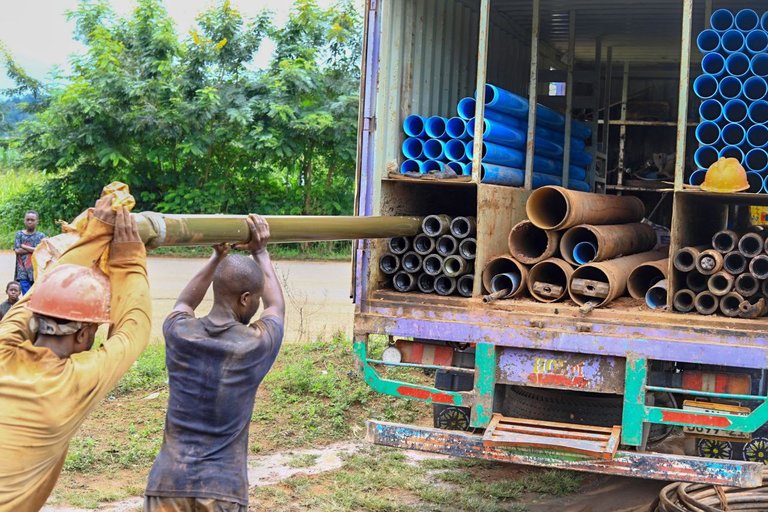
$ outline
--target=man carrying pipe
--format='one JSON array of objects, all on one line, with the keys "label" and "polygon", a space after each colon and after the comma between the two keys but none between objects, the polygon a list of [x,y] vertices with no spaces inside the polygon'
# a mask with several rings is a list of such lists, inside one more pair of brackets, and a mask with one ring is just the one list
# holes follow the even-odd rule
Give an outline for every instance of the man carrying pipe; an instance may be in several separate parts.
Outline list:
[{"label": "man carrying pipe", "polygon": [[[249,427],[257,388],[275,361],[282,342],[285,305],[281,288],[266,248],[270,235],[269,226],[262,217],[251,215],[247,220],[250,235],[247,247],[253,259],[243,256],[227,256],[227,245],[217,245],[210,260],[185,287],[163,326],[170,390],[163,445],[150,473],[146,490],[145,511],[200,512],[246,512],[248,503],[247,460]],[[196,318],[194,312],[213,283],[214,304],[207,316]],[[259,320],[248,325],[262,301],[264,308]]]},{"label": "man carrying pipe", "polygon": [[[57,480],[67,453],[69,442],[89,413],[107,394],[134,363],[149,341],[151,319],[145,248],[139,237],[136,222],[124,208],[113,211],[111,194],[107,194],[97,202],[78,241],[49,268],[27,294],[13,306],[0,324],[0,511],[15,512],[37,511],[44,505]],[[111,323],[108,337],[98,349],[91,350],[98,324]],[[109,278],[94,266],[109,249],[106,266]]]}]

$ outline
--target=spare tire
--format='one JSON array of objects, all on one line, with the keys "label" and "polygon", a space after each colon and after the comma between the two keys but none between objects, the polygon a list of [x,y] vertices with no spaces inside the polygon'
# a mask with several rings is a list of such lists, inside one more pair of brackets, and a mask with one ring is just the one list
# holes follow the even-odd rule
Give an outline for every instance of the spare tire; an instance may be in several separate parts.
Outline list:
[{"label": "spare tire", "polygon": [[502,413],[506,416],[546,421],[609,427],[622,424],[623,397],[618,395],[590,393],[517,386],[506,386],[505,394],[502,406]]}]

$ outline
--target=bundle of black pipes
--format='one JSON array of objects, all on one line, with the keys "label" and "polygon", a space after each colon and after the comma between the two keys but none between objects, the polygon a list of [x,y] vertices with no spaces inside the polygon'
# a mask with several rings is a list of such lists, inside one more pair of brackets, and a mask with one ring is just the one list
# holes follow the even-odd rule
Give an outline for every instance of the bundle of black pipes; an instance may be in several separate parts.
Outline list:
[{"label": "bundle of black pipes", "polygon": [[679,282],[685,285],[676,291],[673,300],[673,308],[679,312],[696,312],[703,315],[719,313],[729,317],[754,318],[764,316],[768,310],[765,303],[768,299],[768,247],[766,243],[767,232],[756,229],[741,233],[725,230],[718,232],[712,237],[711,244],[687,247],[678,250],[674,256],[674,266]]},{"label": "bundle of black pipes", "polygon": [[436,293],[440,295],[459,295],[471,298],[474,284],[474,261],[476,254],[476,223],[474,217],[452,217],[440,214],[424,217],[421,233],[413,237],[398,237],[390,239],[388,243],[389,251],[380,257],[379,268],[385,275],[390,276],[392,287],[398,292],[409,292]]}]

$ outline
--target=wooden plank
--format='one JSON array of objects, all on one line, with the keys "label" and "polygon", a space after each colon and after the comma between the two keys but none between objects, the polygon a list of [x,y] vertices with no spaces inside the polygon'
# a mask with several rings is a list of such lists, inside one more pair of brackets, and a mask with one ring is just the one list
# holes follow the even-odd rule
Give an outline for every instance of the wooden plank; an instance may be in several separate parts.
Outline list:
[{"label": "wooden plank", "polygon": [[761,485],[763,465],[759,463],[662,454],[646,452],[617,451],[614,458],[608,460],[589,458],[582,455],[522,447],[495,448],[484,446],[482,436],[476,434],[376,421],[367,421],[367,440],[376,444],[406,449],[418,450],[461,457],[569,470],[662,480],[692,482],[739,487],[755,487]]},{"label": "wooden plank", "polygon": [[530,435],[537,435],[579,440],[592,441],[607,443],[610,436],[605,434],[599,433],[592,434],[585,432],[584,433],[561,430],[512,425],[505,424],[501,424],[494,429],[496,433],[508,433],[512,434],[516,433]]},{"label": "wooden plank", "polygon": [[568,430],[588,432],[600,432],[609,434],[613,432],[613,428],[605,427],[591,426],[545,421],[535,420],[520,418],[515,418],[505,417],[499,414],[493,416],[499,416],[501,421],[502,419],[508,422],[512,421],[517,424],[546,427],[555,428],[560,428],[564,430]]}]

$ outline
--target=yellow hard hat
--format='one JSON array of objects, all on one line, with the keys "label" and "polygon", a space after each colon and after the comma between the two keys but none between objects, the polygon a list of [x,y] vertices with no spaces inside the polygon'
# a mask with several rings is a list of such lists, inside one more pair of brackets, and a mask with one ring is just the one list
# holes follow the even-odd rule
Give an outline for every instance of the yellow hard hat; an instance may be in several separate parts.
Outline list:
[{"label": "yellow hard hat", "polygon": [[740,192],[748,189],[749,185],[745,170],[736,158],[721,158],[710,166],[705,175],[704,181],[701,185],[701,189],[706,191],[723,193]]}]

